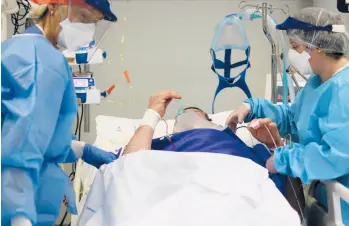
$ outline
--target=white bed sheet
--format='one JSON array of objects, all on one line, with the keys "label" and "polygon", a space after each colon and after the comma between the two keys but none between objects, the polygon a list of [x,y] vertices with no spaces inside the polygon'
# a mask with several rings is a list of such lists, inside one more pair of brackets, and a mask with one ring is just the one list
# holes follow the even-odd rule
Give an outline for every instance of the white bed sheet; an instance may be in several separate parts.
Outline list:
[{"label": "white bed sheet", "polygon": [[97,174],[88,197],[78,225],[85,226],[101,225],[106,226],[151,226],[155,225],[168,226],[211,226],[215,225],[224,226],[300,226],[300,221],[298,215],[291,207],[269,178],[267,170],[248,159],[232,156],[208,153],[180,153],[164,151],[139,151],[122,157],[113,163],[102,167]]},{"label": "white bed sheet", "polygon": [[[141,122],[141,119],[132,119],[100,115],[96,117],[96,126],[97,136],[94,145],[104,150],[113,151],[126,145],[131,138]],[[79,180],[74,184],[81,184],[83,194],[82,199],[78,206],[80,212],[84,204],[86,198],[86,194],[89,192],[89,188],[93,181],[97,171],[94,167],[84,163],[82,163],[81,167],[78,168],[80,177],[74,180]],[[163,137],[167,132],[171,134],[174,124],[174,120],[166,120],[166,124],[164,121],[160,121],[155,129],[154,138]],[[242,140],[249,146],[259,143],[256,139],[252,137],[246,128],[237,129],[237,134],[241,140]],[[228,111],[209,115],[213,122],[220,125],[224,125],[228,115],[233,111]]]}]

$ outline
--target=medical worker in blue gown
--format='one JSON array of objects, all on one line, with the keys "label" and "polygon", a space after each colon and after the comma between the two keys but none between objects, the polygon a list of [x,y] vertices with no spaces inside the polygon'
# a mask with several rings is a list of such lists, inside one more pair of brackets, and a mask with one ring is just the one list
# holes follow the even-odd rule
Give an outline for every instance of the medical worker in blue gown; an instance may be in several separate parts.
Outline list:
[{"label": "medical worker in blue gown", "polygon": [[[301,179],[305,184],[313,180],[336,180],[349,188],[349,79],[349,34],[345,29],[344,22],[340,15],[332,13],[320,8],[305,8],[300,11],[299,15],[294,18],[290,17],[283,23],[276,27],[281,30],[286,30],[292,47],[289,51],[290,62],[299,73],[312,75],[304,87],[298,94],[294,103],[291,107],[284,105],[277,106],[264,99],[258,98],[249,99],[239,108],[230,115],[226,123],[235,128],[236,123],[247,122],[257,118],[269,118],[277,124],[280,134],[284,137],[292,135],[293,146],[288,145],[277,148],[273,157],[268,160],[267,167],[271,172],[277,172]],[[321,204],[326,206],[327,202],[324,186],[318,185],[315,193],[316,197]],[[349,225],[349,205],[342,200],[342,214],[345,225]]]},{"label": "medical worker in blue gown", "polygon": [[76,215],[75,195],[69,179],[59,166],[59,163],[75,162],[80,156],[85,162],[98,167],[103,164],[112,162],[116,156],[87,144],[77,142],[71,143],[71,131],[77,112],[77,102],[70,68],[66,59],[57,49],[57,42],[61,48],[75,48],[87,44],[92,40],[96,22],[104,19],[116,22],[116,17],[110,10],[108,0],[67,0],[36,0],[38,7],[33,10],[32,15],[36,18],[37,25],[29,28],[22,34],[14,37],[2,43],[1,48],[1,127],[2,133],[1,168],[1,225],[19,225],[23,226],[36,225],[53,225],[58,215],[65,194],[70,205],[68,210]]}]

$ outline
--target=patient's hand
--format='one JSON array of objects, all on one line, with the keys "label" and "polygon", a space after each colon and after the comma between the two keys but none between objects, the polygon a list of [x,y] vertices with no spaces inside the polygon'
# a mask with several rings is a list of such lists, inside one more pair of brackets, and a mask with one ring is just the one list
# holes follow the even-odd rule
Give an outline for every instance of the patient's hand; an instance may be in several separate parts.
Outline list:
[{"label": "patient's hand", "polygon": [[154,133],[155,128],[159,120],[165,115],[166,109],[168,105],[172,99],[180,99],[181,97],[179,93],[172,91],[166,90],[155,94],[150,97],[148,107],[152,111],[147,112],[143,118],[140,126],[134,135],[129,142],[123,154],[134,152],[141,150],[150,150],[151,148],[152,140]]},{"label": "patient's hand", "polygon": [[[269,118],[266,118],[262,119],[255,119],[248,125],[248,129],[255,138],[266,145],[270,148],[276,148],[275,145],[278,146],[276,147],[282,146],[282,140],[278,131],[277,126],[276,124],[272,122]],[[273,138],[275,142],[276,143],[274,145]],[[271,137],[272,135],[273,139]],[[257,125],[256,127],[254,126]]]},{"label": "patient's hand", "polygon": [[173,99],[181,99],[181,97],[179,93],[173,91],[167,90],[163,91],[162,91],[151,96],[149,100],[148,108],[153,110],[157,112],[162,117],[165,115],[166,109],[169,104],[172,100]]}]

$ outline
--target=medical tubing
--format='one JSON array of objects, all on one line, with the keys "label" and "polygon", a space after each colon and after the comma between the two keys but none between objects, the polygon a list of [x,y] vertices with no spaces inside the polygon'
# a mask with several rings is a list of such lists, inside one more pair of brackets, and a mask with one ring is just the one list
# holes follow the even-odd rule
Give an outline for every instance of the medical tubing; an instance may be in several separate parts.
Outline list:
[{"label": "medical tubing", "polygon": [[282,101],[284,104],[288,104],[288,100],[289,90],[293,88],[289,88],[288,77],[286,71],[286,70],[289,66],[288,58],[286,54],[287,54],[286,42],[282,31],[277,31],[276,28],[277,23],[274,18],[269,15],[267,15],[267,17],[268,27],[271,28],[274,33],[278,32],[279,35],[281,40],[281,46],[282,51],[280,59],[282,60],[282,67],[281,65],[281,61],[277,59],[277,65],[278,63],[280,69],[280,73],[282,80],[283,87],[282,88]]},{"label": "medical tubing", "polygon": [[[303,212],[296,192],[292,182],[290,178],[291,177],[287,177],[290,184],[293,192],[296,198],[297,204],[300,210],[301,215],[303,223],[305,222],[305,218]],[[266,129],[268,132],[272,140],[276,150],[277,146],[275,140],[270,131],[268,127],[264,124],[263,124]],[[237,130],[241,128],[246,128],[248,130],[251,137],[252,143],[254,146],[253,141],[252,134],[247,128],[249,127],[245,126],[240,126],[242,127],[238,127]],[[272,154],[268,148],[267,149],[271,155],[272,155]]]},{"label": "medical tubing", "polygon": [[277,146],[275,141],[268,127],[264,124],[263,124],[270,136],[272,140],[275,147],[276,150],[277,148]]},{"label": "medical tubing", "polygon": [[164,121],[164,122],[166,126],[166,133],[165,137],[168,139],[172,146],[173,150],[174,151],[178,150],[177,149],[173,142],[172,141],[171,137],[168,130],[168,125],[165,119],[162,118],[161,120]]},{"label": "medical tubing", "polygon": [[[305,217],[303,213],[303,211],[298,198],[297,195],[297,194],[294,187],[292,182],[289,176],[287,177],[290,184],[293,192],[296,198],[297,204],[300,210],[301,215],[303,223],[307,222],[306,221]],[[266,129],[268,132],[271,138],[272,139],[275,146],[275,150],[276,149],[278,148],[276,144],[275,140],[270,131],[268,127],[264,124],[263,124]]]}]

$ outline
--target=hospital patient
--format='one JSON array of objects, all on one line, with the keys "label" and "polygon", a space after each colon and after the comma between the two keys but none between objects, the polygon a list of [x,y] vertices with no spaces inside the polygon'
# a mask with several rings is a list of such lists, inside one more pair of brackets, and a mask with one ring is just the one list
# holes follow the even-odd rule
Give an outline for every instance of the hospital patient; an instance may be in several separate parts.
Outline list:
[{"label": "hospital patient", "polygon": [[[153,139],[154,129],[159,121],[164,116],[167,107],[171,100],[181,98],[178,93],[170,91],[165,91],[156,94],[150,97],[148,109],[146,111],[140,126],[125,148],[123,154],[144,150],[156,150],[182,152],[204,152],[225,154],[247,158],[264,167],[267,159],[271,156],[269,151],[263,144],[256,145],[252,148],[248,147],[244,142],[239,139],[235,133],[228,127],[224,127],[212,123],[208,115],[199,108],[191,107],[185,109],[182,115],[177,116],[172,135],[166,136],[161,138]],[[284,176],[274,174],[270,174],[270,177],[276,185],[280,191],[284,194],[286,180]],[[275,126],[271,124],[270,131],[275,138],[277,144],[281,144],[281,139]],[[265,138],[263,134],[254,134],[267,145],[273,144],[270,137]]]},{"label": "hospital patient", "polygon": [[[278,190],[283,190],[285,180],[283,176],[271,175],[262,167],[270,156],[269,150],[262,144],[257,145],[253,148],[249,148],[244,142],[240,140],[230,128],[226,128],[213,124],[205,113],[199,109],[190,107],[177,117],[173,134],[157,139],[153,139],[155,128],[161,118],[165,115],[166,109],[171,100],[181,98],[177,92],[165,91],[153,95],[150,99],[148,108],[139,127],[123,152],[124,156],[118,160],[99,169],[90,188],[81,203],[82,210],[78,222],[79,226],[111,225],[126,226],[148,226],[152,225],[171,226],[210,226],[214,225],[225,226],[235,225],[252,226],[293,226],[300,225],[298,216]],[[259,133],[255,133],[256,137],[263,140]],[[270,132],[275,133],[271,125]]]}]

